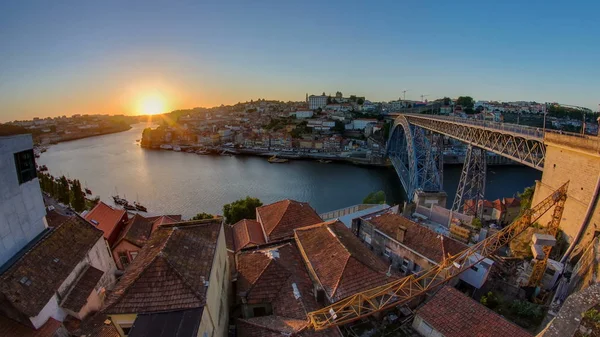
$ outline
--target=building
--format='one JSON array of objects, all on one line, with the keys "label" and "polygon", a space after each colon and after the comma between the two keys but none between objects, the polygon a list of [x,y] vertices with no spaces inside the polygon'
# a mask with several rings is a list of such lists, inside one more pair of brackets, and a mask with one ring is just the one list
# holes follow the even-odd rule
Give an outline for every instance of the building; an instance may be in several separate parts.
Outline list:
[{"label": "building", "polygon": [[111,248],[113,257],[119,270],[123,270],[133,261],[138,254],[140,250],[148,240],[153,232],[160,226],[166,224],[180,222],[182,217],[179,215],[144,217],[139,214],[135,214],[132,218],[128,220],[125,227],[120,233],[118,238]]},{"label": "building", "polygon": [[286,238],[290,238],[294,236],[294,229],[322,222],[320,217],[308,203],[287,199],[256,208],[256,220],[260,223],[263,234],[265,238],[265,242],[270,242]]},{"label": "building", "polygon": [[238,336],[245,337],[280,336],[341,336],[340,330],[336,327],[320,332],[316,332],[306,328],[308,321],[307,312],[316,310],[321,307],[317,302],[314,295],[313,284],[294,240],[285,240],[278,243],[243,251],[237,257],[237,297],[241,307],[242,317],[236,320],[238,331]]},{"label": "building", "polygon": [[[456,255],[467,249],[466,245],[451,238],[442,236],[428,228],[397,214],[391,213],[378,214],[364,216],[352,223],[352,231],[369,247],[384,260],[391,265],[393,269],[405,275],[416,274],[423,270],[432,268],[440,264],[444,258],[444,254],[451,255]],[[486,281],[493,263],[490,259],[484,259],[481,263],[460,274],[460,279],[476,288],[480,288]]]},{"label": "building", "polygon": [[31,135],[15,135],[17,136],[0,137],[0,205],[3,205],[0,209],[0,265],[4,264],[13,256],[44,231],[46,227],[45,218],[46,211],[43,201],[34,161],[33,144]]},{"label": "building", "polygon": [[114,285],[116,268],[102,232],[77,215],[69,218],[55,228],[49,229],[35,239],[8,263],[2,266],[0,277],[0,315],[34,330],[46,329],[48,324],[62,326],[62,322],[69,316],[79,320],[100,309],[102,305],[106,289],[110,289]]},{"label": "building", "polygon": [[467,336],[490,337],[504,336],[519,337],[533,337],[533,335],[509,321],[450,286],[446,286],[441,289],[422,307],[416,313],[412,326],[422,337],[460,337]]},{"label": "building", "polygon": [[346,127],[347,129],[349,125],[351,126],[353,130],[364,130],[368,124],[372,123],[376,123],[378,122],[377,119],[366,119],[362,118],[364,119],[354,119],[351,124],[347,124]]},{"label": "building", "polygon": [[138,336],[165,336],[226,336],[229,310],[228,298],[230,282],[229,277],[229,268],[224,230],[220,218],[215,219],[183,222],[159,226],[126,270],[120,281],[108,298],[103,310],[121,336],[133,337]]},{"label": "building", "polygon": [[314,110],[326,107],[328,97],[323,93],[322,95],[318,96],[314,95],[310,95],[308,98],[309,109]]},{"label": "building", "polygon": [[312,118],[314,113],[312,110],[298,110],[298,111],[290,113],[290,115],[294,115],[295,117],[299,119]]},{"label": "building", "polygon": [[124,228],[127,221],[127,212],[123,209],[116,209],[100,201],[92,210],[84,215],[84,218],[103,232],[106,239],[111,247],[116,241],[122,229]]},{"label": "building", "polygon": [[295,230],[295,240],[307,266],[312,280],[315,284],[317,302],[324,304],[333,303],[356,293],[394,281],[398,278],[394,272],[390,273],[388,266],[359,241],[347,227],[341,221],[334,220],[300,228]]}]

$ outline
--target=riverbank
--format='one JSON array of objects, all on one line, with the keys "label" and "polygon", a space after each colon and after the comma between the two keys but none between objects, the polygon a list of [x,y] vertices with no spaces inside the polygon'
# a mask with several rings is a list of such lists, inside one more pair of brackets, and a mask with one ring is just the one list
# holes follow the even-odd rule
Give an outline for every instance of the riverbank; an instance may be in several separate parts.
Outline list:
[{"label": "riverbank", "polygon": [[42,136],[36,140],[34,137],[34,142],[41,145],[53,145],[61,143],[83,139],[93,137],[112,134],[127,131],[133,128],[130,124],[125,127],[117,127],[101,129],[101,130],[90,133],[78,133],[58,135],[54,135],[54,137],[48,136]]}]

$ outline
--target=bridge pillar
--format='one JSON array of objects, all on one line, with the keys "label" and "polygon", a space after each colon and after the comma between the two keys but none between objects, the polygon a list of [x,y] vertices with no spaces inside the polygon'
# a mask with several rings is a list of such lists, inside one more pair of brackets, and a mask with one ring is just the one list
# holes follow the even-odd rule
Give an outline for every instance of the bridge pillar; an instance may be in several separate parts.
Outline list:
[{"label": "bridge pillar", "polygon": [[[570,242],[576,238],[580,230],[584,225],[582,238],[578,242],[578,248],[570,256],[576,256],[586,244],[590,242],[596,231],[600,231],[600,204],[599,195],[595,194],[597,185],[600,180],[600,137],[581,137],[547,132],[544,138],[546,149],[543,172],[541,181],[536,181],[535,190],[532,204],[535,204],[554,191],[562,183],[569,181],[568,195],[559,228],[566,234],[566,239]],[[545,226],[551,219],[551,211],[538,220],[541,225]],[[591,211],[589,221],[586,222],[586,214]]]},{"label": "bridge pillar", "polygon": [[469,145],[467,150],[457,191],[452,208],[453,211],[470,215],[474,215],[481,219],[483,210],[483,207],[478,207],[479,203],[484,201],[486,173],[486,150]]}]

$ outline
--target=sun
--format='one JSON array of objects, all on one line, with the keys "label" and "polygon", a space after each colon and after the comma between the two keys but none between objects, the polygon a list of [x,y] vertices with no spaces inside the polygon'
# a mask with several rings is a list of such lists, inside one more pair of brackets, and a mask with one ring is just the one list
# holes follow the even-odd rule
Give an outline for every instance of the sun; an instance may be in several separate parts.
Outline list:
[{"label": "sun", "polygon": [[147,115],[153,115],[160,114],[165,112],[165,100],[161,95],[157,94],[153,94],[145,97],[141,99],[140,104],[140,113]]}]

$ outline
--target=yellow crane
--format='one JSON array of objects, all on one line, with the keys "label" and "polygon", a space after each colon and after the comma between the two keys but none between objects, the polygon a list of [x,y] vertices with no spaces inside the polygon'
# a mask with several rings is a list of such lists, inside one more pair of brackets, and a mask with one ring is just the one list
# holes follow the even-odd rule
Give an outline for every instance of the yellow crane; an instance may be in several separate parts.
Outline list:
[{"label": "yellow crane", "polygon": [[[317,331],[340,325],[346,324],[405,303],[419,296],[425,295],[428,291],[436,289],[454,277],[474,266],[506,244],[524,231],[555,205],[553,216],[549,226],[557,231],[561,219],[565,201],[567,197],[568,181],[538,204],[526,211],[510,225],[506,227],[482,241],[455,255],[446,257],[439,265],[424,271],[402,278],[384,285],[367,290],[348,297],[321,309],[308,313],[309,326]],[[547,253],[546,259],[535,264],[529,284],[539,284],[547,261]]]}]

